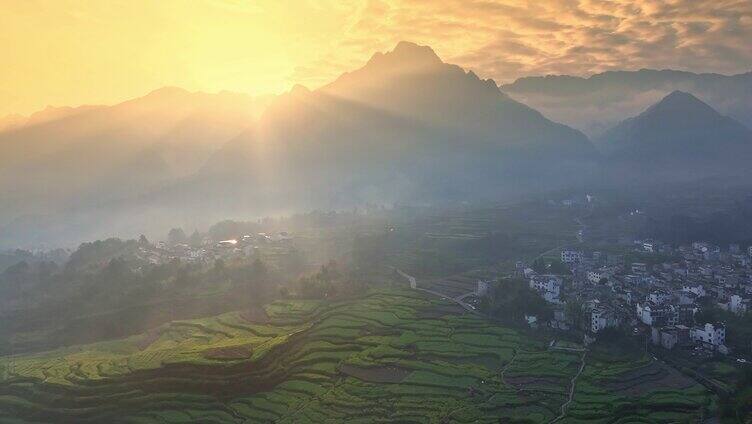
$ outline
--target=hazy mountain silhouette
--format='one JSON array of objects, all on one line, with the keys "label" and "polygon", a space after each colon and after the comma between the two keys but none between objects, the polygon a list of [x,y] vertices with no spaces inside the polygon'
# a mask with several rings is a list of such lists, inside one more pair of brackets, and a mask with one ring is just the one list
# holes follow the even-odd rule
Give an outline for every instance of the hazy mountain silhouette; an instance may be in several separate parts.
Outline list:
[{"label": "hazy mountain silhouette", "polygon": [[[300,86],[272,101],[255,124],[251,116],[254,102],[227,95],[204,95],[166,88],[136,100],[0,135],[7,146],[0,168],[23,169],[16,181],[35,175],[30,189],[16,190],[20,201],[33,191],[44,206],[75,200],[77,206],[65,215],[20,219],[0,232],[0,237],[16,238],[33,233],[50,241],[53,233],[67,239],[85,226],[89,239],[104,233],[140,232],[177,225],[201,225],[222,218],[320,208],[348,207],[365,202],[427,201],[436,202],[482,198],[497,199],[505,195],[553,189],[583,180],[591,169],[597,152],[582,133],[544,118],[541,114],[501,93],[495,83],[445,63],[428,47],[402,42],[392,52],[375,54],[362,68],[346,74],[320,89],[311,91]],[[189,171],[199,160],[175,170],[169,165],[170,155],[189,150],[189,146],[216,147],[196,173]],[[46,196],[65,187],[57,196]],[[180,166],[188,160],[174,160]]]},{"label": "hazy mountain silhouette", "polygon": [[193,173],[203,165],[207,158],[228,140],[236,136],[251,124],[258,113],[258,101],[247,96],[229,93],[212,94],[192,93],[176,88],[163,88],[142,97],[111,106],[68,108],[50,108],[29,117],[23,124],[0,133],[0,196],[8,206],[0,212],[0,223],[21,214],[44,212],[90,201],[100,203],[145,192]]},{"label": "hazy mountain silhouette", "polygon": [[[281,187],[303,187],[312,184],[330,188],[323,196],[366,200],[395,200],[406,193],[419,197],[449,191],[468,197],[511,189],[522,190],[549,188],[557,178],[579,176],[573,169],[583,172],[596,153],[585,136],[575,130],[548,120],[539,113],[505,96],[491,79],[484,81],[454,65],[445,64],[430,48],[401,41],[392,52],[375,54],[366,65],[315,91],[299,87],[275,100],[262,116],[257,128],[230,143],[208,163],[205,173],[232,172],[240,175],[249,170],[262,181],[282,181]],[[395,183],[381,184],[393,178],[410,182],[410,187]],[[502,178],[515,178],[516,184],[498,184]]]},{"label": "hazy mountain silhouette", "polygon": [[689,93],[675,91],[637,116],[626,120],[607,132],[597,140],[597,145],[604,151],[612,166],[619,167],[626,172],[660,174],[666,179],[687,178],[699,178],[712,175],[734,175],[744,171],[752,156],[752,131],[733,119],[722,115],[708,105]]},{"label": "hazy mountain silhouette", "polygon": [[527,77],[501,87],[504,92],[544,113],[547,117],[581,130],[591,136],[598,136],[628,116],[633,116],[675,90],[689,92],[703,99],[722,114],[730,116],[752,129],[752,72],[729,76],[717,74],[698,74],[684,71],[643,69],[638,71],[610,71],[583,78],[563,75],[559,76]]},{"label": "hazy mountain silhouette", "polygon": [[10,114],[0,118],[0,133],[6,131],[18,128],[24,125],[29,118],[20,114]]},{"label": "hazy mountain silhouette", "polygon": [[17,130],[24,127],[28,127],[41,124],[55,120],[61,119],[81,113],[99,108],[104,106],[88,105],[73,107],[64,106],[60,107],[48,106],[44,109],[36,112],[28,116],[17,114],[13,114],[0,118],[0,133],[12,130]]}]

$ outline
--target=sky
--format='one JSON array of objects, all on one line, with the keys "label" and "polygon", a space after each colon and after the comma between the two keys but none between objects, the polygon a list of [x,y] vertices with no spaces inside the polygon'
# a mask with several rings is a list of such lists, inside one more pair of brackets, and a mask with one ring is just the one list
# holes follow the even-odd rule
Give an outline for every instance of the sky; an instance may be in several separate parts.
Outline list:
[{"label": "sky", "polygon": [[0,0],[0,116],[11,113],[28,114],[49,105],[110,104],[136,97],[163,86],[177,86],[194,91],[215,92],[225,90],[257,94],[280,93],[299,83],[313,89],[366,62],[374,52],[390,50],[401,39],[431,46],[446,61],[474,70],[479,76],[504,83],[522,76],[553,74],[587,75],[613,69],[668,68],[699,72],[742,73],[752,69],[752,0],[737,0],[345,0]]}]

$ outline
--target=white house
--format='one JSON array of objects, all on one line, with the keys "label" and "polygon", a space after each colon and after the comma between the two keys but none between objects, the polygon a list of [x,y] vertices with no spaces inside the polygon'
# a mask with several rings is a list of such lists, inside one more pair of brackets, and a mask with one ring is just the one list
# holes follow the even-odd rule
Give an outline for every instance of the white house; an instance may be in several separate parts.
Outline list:
[{"label": "white house", "polygon": [[649,294],[648,299],[651,302],[657,304],[662,304],[670,300],[671,299],[671,295],[667,292],[663,291],[654,291]]},{"label": "white house", "polygon": [[596,284],[600,282],[604,278],[608,279],[612,277],[613,273],[612,269],[605,267],[597,269],[588,271],[586,277],[591,283]]},{"label": "white house", "polygon": [[487,295],[489,290],[489,284],[488,282],[479,280],[477,283],[476,294],[479,298],[480,297]]},{"label": "white house", "polygon": [[748,304],[745,299],[740,296],[734,293],[730,298],[729,305],[729,310],[733,313],[739,315],[746,313]]},{"label": "white house", "polygon": [[537,292],[549,303],[559,303],[559,297],[562,281],[559,277],[551,275],[546,275],[540,276],[536,275],[531,278],[529,282],[529,287]]},{"label": "white house", "polygon": [[645,324],[649,326],[653,326],[676,325],[679,320],[678,310],[672,305],[657,305],[651,302],[647,302],[643,304],[639,303],[636,306],[636,314],[638,319]]},{"label": "white house", "polygon": [[530,327],[537,328],[537,316],[533,315],[527,315],[526,313],[525,318],[525,319],[527,323]]},{"label": "white house", "polygon": [[632,262],[631,269],[632,273],[638,274],[642,274],[647,273],[648,269],[648,268],[647,264],[638,262],[634,262],[633,264]]},{"label": "white house", "polygon": [[721,345],[725,349],[725,324],[715,324],[707,323],[702,327],[693,327],[690,331],[690,339],[695,342],[701,343],[711,347],[714,349],[720,349]]},{"label": "white house", "polygon": [[692,285],[685,285],[682,287],[682,291],[693,293],[698,297],[703,297],[707,294],[706,293],[702,285],[690,286]]},{"label": "white house", "polygon": [[619,322],[615,315],[601,308],[594,308],[591,312],[591,331],[596,334],[606,328],[614,327],[618,326]]},{"label": "white house", "polygon": [[582,252],[573,250],[563,250],[561,253],[561,261],[566,264],[575,264],[581,262],[582,258]]}]

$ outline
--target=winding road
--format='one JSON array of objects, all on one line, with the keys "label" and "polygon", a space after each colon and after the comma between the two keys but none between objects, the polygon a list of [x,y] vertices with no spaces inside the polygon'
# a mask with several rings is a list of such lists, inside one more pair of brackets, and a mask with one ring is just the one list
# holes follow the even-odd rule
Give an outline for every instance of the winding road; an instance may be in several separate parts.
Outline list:
[{"label": "winding road", "polygon": [[433,290],[417,287],[417,282],[416,278],[404,272],[397,268],[392,267],[399,275],[408,280],[411,288],[417,290],[425,292],[439,297],[445,300],[451,301],[457,304],[469,312],[481,316],[486,317],[486,315],[478,311],[476,308],[462,300],[469,294],[459,296],[455,298]]}]

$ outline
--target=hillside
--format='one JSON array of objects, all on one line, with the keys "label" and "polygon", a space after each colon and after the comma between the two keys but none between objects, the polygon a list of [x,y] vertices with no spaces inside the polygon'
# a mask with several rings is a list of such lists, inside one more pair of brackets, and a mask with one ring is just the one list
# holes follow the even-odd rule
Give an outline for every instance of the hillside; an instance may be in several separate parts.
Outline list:
[{"label": "hillside", "polygon": [[41,354],[0,358],[0,420],[15,419],[52,422],[251,422],[306,423],[335,422],[437,422],[470,423],[524,418],[531,422],[549,422],[558,416],[575,378],[574,399],[567,411],[567,419],[583,421],[614,419],[650,422],[681,422],[698,420],[703,406],[714,400],[710,393],[695,382],[640,353],[611,355],[596,350],[583,354],[576,345],[567,349],[547,348],[549,341],[460,312],[456,305],[403,289],[372,289],[357,298],[330,303],[303,299],[277,301],[261,308],[197,320],[171,322],[147,333],[127,339],[57,350]]}]

